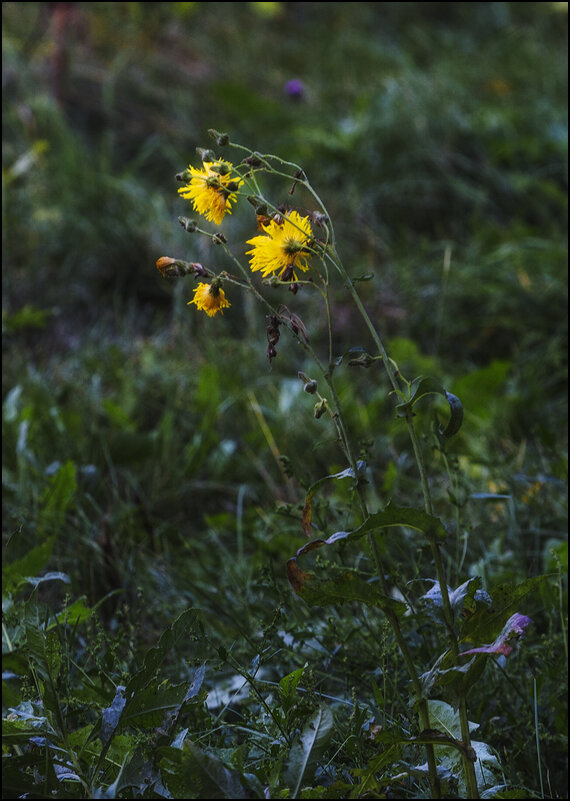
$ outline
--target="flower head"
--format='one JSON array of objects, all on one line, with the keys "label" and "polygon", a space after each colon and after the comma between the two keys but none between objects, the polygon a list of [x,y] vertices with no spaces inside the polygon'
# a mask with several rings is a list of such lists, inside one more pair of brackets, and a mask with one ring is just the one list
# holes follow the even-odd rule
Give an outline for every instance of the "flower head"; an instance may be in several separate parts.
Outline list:
[{"label": "flower head", "polygon": [[300,100],[304,98],[305,92],[305,87],[302,81],[298,79],[290,79],[284,86],[284,91],[288,96],[294,100]]},{"label": "flower head", "polygon": [[205,311],[208,316],[213,317],[219,310],[223,315],[223,309],[231,305],[226,299],[224,291],[220,286],[219,280],[214,279],[211,284],[200,282],[198,286],[194,291],[194,298],[187,305],[194,303],[199,310]]},{"label": "flower head", "polygon": [[308,246],[313,235],[308,216],[303,218],[295,211],[290,211],[282,217],[270,220],[263,228],[265,233],[248,240],[247,244],[253,245],[253,249],[246,253],[251,256],[250,264],[252,271],[261,271],[264,278],[274,274],[283,280],[297,281],[296,269],[308,270],[307,258],[311,256]]},{"label": "flower head", "polygon": [[231,205],[236,199],[236,190],[244,183],[242,179],[236,178],[231,176],[232,163],[221,160],[203,162],[203,169],[199,169],[189,166],[190,179],[187,185],[178,189],[178,193],[183,197],[192,201],[195,211],[205,216],[208,221],[220,224],[225,214],[231,214]]}]

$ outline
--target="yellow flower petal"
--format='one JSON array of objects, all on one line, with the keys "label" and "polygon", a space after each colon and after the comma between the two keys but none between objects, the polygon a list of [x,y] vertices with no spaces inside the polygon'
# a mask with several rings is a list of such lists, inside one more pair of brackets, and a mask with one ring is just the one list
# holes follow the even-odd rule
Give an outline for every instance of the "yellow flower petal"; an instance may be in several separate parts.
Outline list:
[{"label": "yellow flower petal", "polygon": [[195,304],[199,310],[205,311],[207,315],[211,317],[215,316],[218,311],[223,315],[223,309],[231,305],[227,300],[223,289],[213,283],[209,284],[200,282],[198,286],[194,291],[194,298],[187,305]]},{"label": "yellow flower petal", "polygon": [[[204,162],[202,170],[189,166],[192,177],[187,185],[178,189],[178,193],[183,197],[192,201],[194,210],[198,213],[205,216],[208,221],[213,222],[217,225],[221,223],[225,214],[231,214],[231,204],[235,202],[237,196],[235,192],[228,189],[228,185],[232,183],[242,186],[243,180],[232,177],[231,171],[233,166],[230,162],[224,161]],[[220,168],[228,170],[224,175],[216,171]]]},{"label": "yellow flower petal", "polygon": [[313,235],[308,217],[302,218],[295,210],[285,214],[281,221],[270,220],[268,224],[263,226],[264,234],[252,238],[246,242],[254,247],[245,254],[251,256],[250,265],[252,271],[261,271],[264,278],[270,275],[286,276],[286,280],[297,280],[295,270],[299,269],[305,271],[309,268],[307,261],[311,254],[308,249],[308,245]]}]

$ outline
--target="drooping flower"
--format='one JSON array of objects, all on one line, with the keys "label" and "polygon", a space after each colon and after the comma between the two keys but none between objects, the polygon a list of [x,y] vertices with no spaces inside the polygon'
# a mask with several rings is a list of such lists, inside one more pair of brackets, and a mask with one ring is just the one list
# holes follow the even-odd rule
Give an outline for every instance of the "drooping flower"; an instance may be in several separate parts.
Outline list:
[{"label": "drooping flower", "polygon": [[475,654],[497,654],[507,657],[513,652],[513,646],[508,643],[518,639],[524,635],[526,628],[533,622],[530,618],[517,612],[510,617],[503,628],[501,632],[494,642],[490,644],[474,648],[461,652],[461,656]]},{"label": "drooping flower", "polygon": [[211,284],[200,282],[194,292],[194,298],[186,305],[195,304],[199,310],[205,311],[207,315],[211,317],[215,316],[218,311],[223,315],[223,309],[231,305],[225,296],[224,290],[221,288],[218,280],[214,279]]},{"label": "drooping flower", "polygon": [[252,238],[246,242],[253,246],[252,250],[247,251],[247,255],[251,255],[250,264],[252,271],[261,271],[264,278],[273,274],[286,281],[297,281],[296,270],[307,271],[309,267],[307,260],[311,255],[309,244],[313,235],[308,216],[303,218],[295,211],[290,211],[283,216],[271,219],[267,224],[263,226],[264,234]]},{"label": "drooping flower", "polygon": [[221,223],[225,214],[231,214],[231,205],[236,199],[236,192],[244,181],[240,178],[232,177],[232,171],[233,165],[229,162],[221,160],[203,162],[203,169],[199,169],[189,166],[191,177],[187,185],[178,189],[178,193],[183,197],[192,201],[194,210],[198,213],[204,215],[208,221],[213,222],[217,225]]}]

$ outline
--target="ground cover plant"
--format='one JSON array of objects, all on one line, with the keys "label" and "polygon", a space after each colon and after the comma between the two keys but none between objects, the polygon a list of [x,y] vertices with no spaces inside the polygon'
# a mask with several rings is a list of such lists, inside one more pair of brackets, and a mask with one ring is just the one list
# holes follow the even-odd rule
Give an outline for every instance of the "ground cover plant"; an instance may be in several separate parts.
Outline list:
[{"label": "ground cover plant", "polygon": [[6,106],[4,123],[3,420],[3,774],[5,797],[562,797],[566,790],[567,543],[566,314],[565,4],[334,4],[324,20],[321,4],[223,4],[157,4],[3,4]]}]

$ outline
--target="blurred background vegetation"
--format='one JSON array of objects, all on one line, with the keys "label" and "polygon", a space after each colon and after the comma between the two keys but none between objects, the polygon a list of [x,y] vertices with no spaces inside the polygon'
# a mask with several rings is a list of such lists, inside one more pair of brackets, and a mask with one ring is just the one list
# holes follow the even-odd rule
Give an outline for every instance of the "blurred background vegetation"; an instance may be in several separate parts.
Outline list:
[{"label": "blurred background vegetation", "polygon": [[[182,230],[175,219],[190,209],[177,195],[174,174],[197,162],[195,146],[210,147],[207,128],[228,131],[232,140],[301,164],[328,207],[350,275],[374,274],[358,286],[404,375],[435,374],[465,403],[465,424],[446,463],[434,445],[429,410],[420,422],[440,514],[449,516],[450,500],[461,548],[449,555],[458,580],[480,573],[490,585],[547,572],[560,577],[524,610],[537,624],[524,661],[495,698],[472,699],[488,737],[510,766],[509,780],[537,788],[536,769],[527,752],[535,736],[533,716],[517,695],[527,696],[529,674],[539,678],[552,789],[564,793],[563,714],[557,699],[564,652],[559,596],[567,569],[567,3],[136,3],[3,3],[3,533],[5,558],[11,561],[54,536],[53,566],[70,574],[73,593],[96,603],[113,590],[121,590],[100,608],[108,632],[132,630],[147,646],[173,615],[192,603],[207,611],[213,631],[244,660],[255,655],[255,631],[270,629],[279,608],[280,631],[293,631],[298,641],[283,640],[278,675],[303,663],[314,620],[286,588],[283,562],[304,542],[299,520],[304,485],[344,466],[323,422],[314,420],[296,377],[303,356],[282,337],[278,359],[267,365],[264,314],[236,296],[225,315],[212,320],[186,307],[193,284],[162,279],[153,264],[163,254],[224,268],[223,254]],[[419,504],[421,496],[406,438],[394,416],[383,377],[364,371],[338,376],[351,425],[375,471],[377,499]],[[367,690],[365,670],[375,664],[375,641],[366,640],[325,681]],[[369,343],[340,286],[334,300],[338,352]],[[319,629],[320,648],[366,639],[369,622],[332,620]],[[423,553],[398,542],[386,546],[395,576],[427,575]],[[315,343],[325,342],[325,321],[314,317],[313,298],[301,292],[294,302]],[[236,210],[223,229],[236,253],[252,234],[252,219]],[[324,499],[319,522],[325,530],[337,530],[343,495]],[[279,454],[287,454],[296,479],[288,478]]]}]

